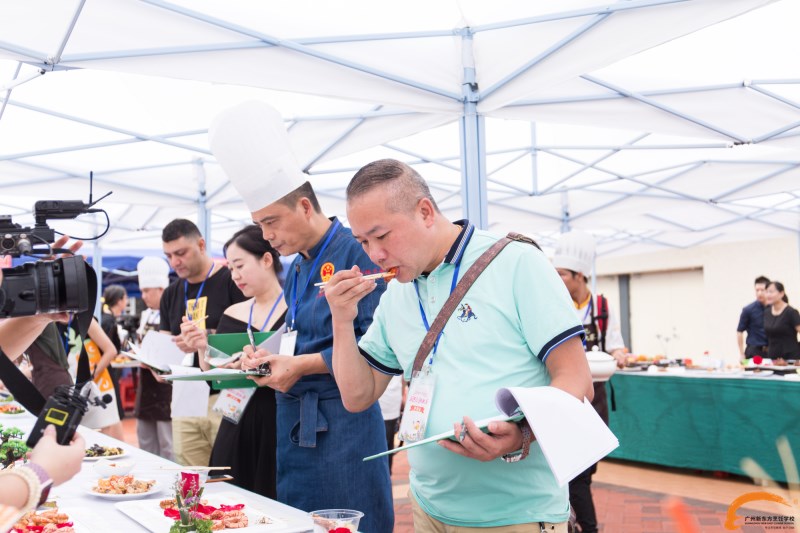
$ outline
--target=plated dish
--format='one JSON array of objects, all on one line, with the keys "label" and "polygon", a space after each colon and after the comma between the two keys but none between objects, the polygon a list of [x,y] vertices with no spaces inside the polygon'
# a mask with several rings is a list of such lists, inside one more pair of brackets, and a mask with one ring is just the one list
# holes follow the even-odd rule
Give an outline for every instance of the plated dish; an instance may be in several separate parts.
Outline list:
[{"label": "plated dish", "polygon": [[94,482],[88,484],[87,491],[91,495],[103,498],[115,500],[125,500],[142,498],[159,492],[160,488],[155,480],[148,480],[138,479],[131,475],[119,476],[114,475],[108,478],[101,478]]},{"label": "plated dish", "polygon": [[111,459],[121,458],[127,455],[123,448],[115,447],[108,447],[97,444],[95,444],[86,449],[84,460],[89,461],[95,461],[102,458]]},{"label": "plated dish", "polygon": [[29,412],[16,402],[11,401],[0,404],[0,415],[5,416],[17,416],[29,414],[27,413]]}]

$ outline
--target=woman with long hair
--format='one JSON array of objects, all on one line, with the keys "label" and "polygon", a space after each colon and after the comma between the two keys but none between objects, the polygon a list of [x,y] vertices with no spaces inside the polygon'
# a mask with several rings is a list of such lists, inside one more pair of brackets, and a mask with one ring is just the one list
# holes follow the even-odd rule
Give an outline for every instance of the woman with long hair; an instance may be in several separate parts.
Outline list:
[{"label": "woman with long hair", "polygon": [[[287,308],[278,277],[282,267],[278,254],[262,236],[261,229],[253,224],[239,231],[225,244],[224,249],[232,279],[248,300],[229,306],[220,320],[216,333],[240,333],[251,329],[255,332],[275,330],[283,324]],[[223,419],[211,453],[210,466],[230,466],[234,484],[273,499],[277,499],[276,482],[276,407],[275,390],[260,386],[251,397],[238,423]],[[208,345],[205,333],[186,320],[182,326],[182,334],[190,346],[198,351],[202,368],[207,371],[210,365],[204,360]],[[238,367],[241,363],[237,361],[225,367]]]},{"label": "woman with long hair", "polygon": [[772,281],[766,287],[765,296],[768,307],[764,314],[764,326],[768,341],[768,356],[772,358],[797,359],[800,355],[800,347],[797,340],[797,334],[800,330],[800,312],[788,304],[788,298],[785,293],[784,285],[780,282]]}]

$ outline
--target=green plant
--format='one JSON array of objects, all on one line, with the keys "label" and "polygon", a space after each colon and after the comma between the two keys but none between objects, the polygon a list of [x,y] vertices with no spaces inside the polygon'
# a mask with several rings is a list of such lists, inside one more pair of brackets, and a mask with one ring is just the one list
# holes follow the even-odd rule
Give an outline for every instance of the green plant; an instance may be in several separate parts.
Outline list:
[{"label": "green plant", "polygon": [[0,424],[0,463],[6,468],[13,464],[17,460],[25,458],[29,450],[26,444],[21,438],[24,434],[21,429],[14,427],[4,428]]}]

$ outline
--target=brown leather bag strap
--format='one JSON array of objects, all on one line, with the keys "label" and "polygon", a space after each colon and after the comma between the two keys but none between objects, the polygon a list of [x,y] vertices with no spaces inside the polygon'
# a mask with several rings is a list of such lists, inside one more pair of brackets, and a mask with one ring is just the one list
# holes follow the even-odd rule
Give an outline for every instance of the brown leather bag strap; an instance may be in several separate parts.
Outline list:
[{"label": "brown leather bag strap", "polygon": [[505,246],[514,241],[531,244],[539,248],[537,244],[530,238],[516,233],[510,232],[507,236],[500,239],[482,254],[478,259],[467,271],[458,283],[431,325],[418,350],[413,367],[414,372],[421,370],[425,359],[430,353],[440,333],[462,299],[474,282]]}]

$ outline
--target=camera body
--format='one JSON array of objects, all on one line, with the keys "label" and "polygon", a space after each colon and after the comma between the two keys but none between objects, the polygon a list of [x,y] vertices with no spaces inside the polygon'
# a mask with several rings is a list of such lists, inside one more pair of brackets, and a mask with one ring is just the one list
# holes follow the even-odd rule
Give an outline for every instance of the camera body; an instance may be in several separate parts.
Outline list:
[{"label": "camera body", "polygon": [[[96,286],[95,272],[81,258],[73,256],[54,260],[37,261],[12,268],[4,268],[2,284],[0,288],[0,318],[31,315],[39,313],[66,312],[82,312],[94,307],[94,294],[90,294],[92,285]],[[13,223],[10,215],[0,215],[0,254],[15,257],[26,255],[52,256],[50,244],[55,241],[55,232],[47,224],[47,219],[72,219],[81,214],[97,211],[81,201],[45,200],[35,202],[34,209],[35,226],[32,228]]]}]

